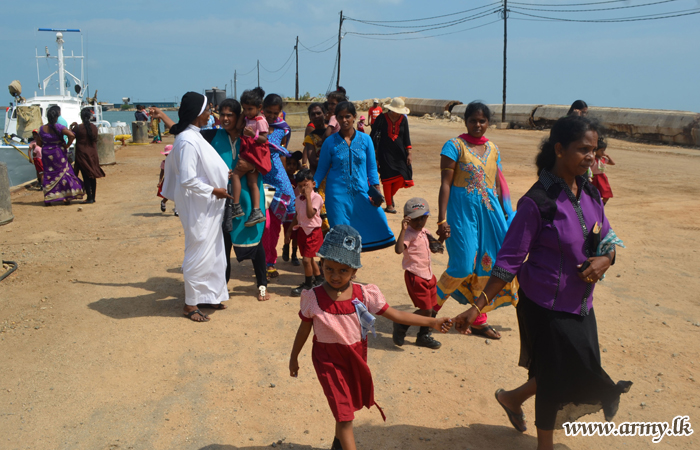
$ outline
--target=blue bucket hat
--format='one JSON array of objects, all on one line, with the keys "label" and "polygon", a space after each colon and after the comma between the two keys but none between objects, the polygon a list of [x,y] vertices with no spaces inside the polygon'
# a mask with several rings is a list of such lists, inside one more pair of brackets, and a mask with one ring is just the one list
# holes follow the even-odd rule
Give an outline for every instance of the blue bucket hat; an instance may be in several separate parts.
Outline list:
[{"label": "blue bucket hat", "polygon": [[361,247],[361,236],[355,229],[348,225],[337,225],[328,232],[321,247],[316,256],[347,265],[354,269],[358,269],[362,267],[360,259]]}]

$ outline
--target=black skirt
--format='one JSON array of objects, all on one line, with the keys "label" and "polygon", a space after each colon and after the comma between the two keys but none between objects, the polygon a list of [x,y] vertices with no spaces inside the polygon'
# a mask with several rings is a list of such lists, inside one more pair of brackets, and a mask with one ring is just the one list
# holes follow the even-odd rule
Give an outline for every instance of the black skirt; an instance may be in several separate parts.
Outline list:
[{"label": "black skirt", "polygon": [[546,309],[531,301],[521,289],[519,293],[520,300],[517,306],[517,314],[520,332],[521,348],[519,365],[528,369],[530,378],[535,377],[537,384],[535,404],[536,417],[535,424],[538,429],[547,430],[560,429],[563,423],[572,422],[584,415],[603,410],[606,420],[610,421],[617,412],[621,394],[629,391],[632,381],[620,381],[615,383],[601,367],[601,363],[595,314],[593,309],[585,316]]}]

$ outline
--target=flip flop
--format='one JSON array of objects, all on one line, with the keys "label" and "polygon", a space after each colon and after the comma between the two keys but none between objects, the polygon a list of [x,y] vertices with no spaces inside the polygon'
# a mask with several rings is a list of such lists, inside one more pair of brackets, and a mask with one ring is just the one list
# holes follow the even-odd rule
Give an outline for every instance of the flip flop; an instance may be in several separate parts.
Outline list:
[{"label": "flip flop", "polygon": [[495,337],[487,335],[487,331],[491,330],[494,334],[498,332],[490,325],[486,325],[483,327],[479,328],[472,326],[470,327],[473,335],[481,336],[490,339],[496,340],[500,340],[502,336]]},{"label": "flip flop", "polygon": [[500,406],[503,408],[507,415],[510,422],[515,429],[520,432],[523,433],[528,429],[524,424],[522,429],[518,427],[515,421],[516,419],[525,422],[525,414],[519,414],[515,413],[507,408],[498,398],[498,393],[505,392],[504,389],[498,389],[495,393],[495,397]]},{"label": "flip flop", "polygon": [[[185,317],[186,317],[191,320],[197,322],[206,322],[210,320],[208,316],[200,311],[201,310],[197,309],[188,313],[184,313]],[[204,318],[204,320],[200,321],[193,319],[194,314],[198,314]]]},{"label": "flip flop", "polygon": [[[267,287],[265,286],[260,286],[258,287],[259,291],[258,296],[258,301],[262,302],[267,301],[270,299],[267,291]],[[261,299],[262,296],[262,301]]]}]

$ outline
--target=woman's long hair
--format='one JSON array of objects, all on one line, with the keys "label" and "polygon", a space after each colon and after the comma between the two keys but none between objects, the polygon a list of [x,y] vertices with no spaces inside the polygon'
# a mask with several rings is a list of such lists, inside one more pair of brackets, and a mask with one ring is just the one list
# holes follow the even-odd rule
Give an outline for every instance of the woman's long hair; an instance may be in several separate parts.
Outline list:
[{"label": "woman's long hair", "polygon": [[58,105],[54,105],[49,107],[47,111],[47,119],[51,129],[55,135],[60,137],[62,135],[56,127],[57,121],[61,114],[61,110]]},{"label": "woman's long hair", "polygon": [[543,140],[540,146],[540,151],[536,158],[537,173],[539,177],[542,170],[551,171],[555,165],[556,159],[555,144],[560,143],[562,147],[566,148],[573,142],[582,139],[587,131],[595,131],[600,137],[602,134],[602,129],[598,122],[583,116],[572,115],[563,117],[557,120],[553,126],[548,137]]},{"label": "woman's long hair", "polygon": [[93,135],[92,128],[92,124],[89,122],[92,117],[92,111],[88,108],[83,108],[81,111],[81,118],[83,126],[85,127],[89,142],[97,142],[97,136]]}]

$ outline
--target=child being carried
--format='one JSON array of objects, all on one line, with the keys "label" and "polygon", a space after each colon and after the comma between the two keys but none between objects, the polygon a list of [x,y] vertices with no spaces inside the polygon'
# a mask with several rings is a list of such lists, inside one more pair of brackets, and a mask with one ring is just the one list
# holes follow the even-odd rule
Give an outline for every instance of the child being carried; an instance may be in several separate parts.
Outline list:
[{"label": "child being carried", "polygon": [[[260,193],[257,183],[259,174],[266,175],[271,169],[270,154],[267,137],[269,126],[264,116],[261,112],[263,100],[265,93],[261,87],[244,91],[240,100],[243,112],[239,119],[238,128],[242,129],[241,140],[241,148],[238,162],[231,178],[233,202],[233,218],[241,217],[245,215],[240,205],[241,183],[241,178],[245,177],[250,193],[252,205],[260,205]],[[245,223],[246,228],[266,221],[266,217],[260,208],[254,208]]]}]

